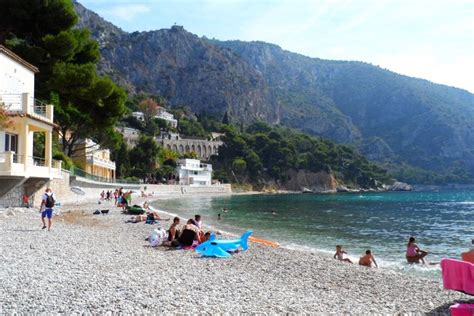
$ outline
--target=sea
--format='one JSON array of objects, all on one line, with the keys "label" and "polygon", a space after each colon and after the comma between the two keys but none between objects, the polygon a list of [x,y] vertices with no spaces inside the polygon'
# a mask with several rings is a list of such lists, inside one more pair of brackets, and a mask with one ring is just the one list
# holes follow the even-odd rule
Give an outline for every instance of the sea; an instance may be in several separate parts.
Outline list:
[{"label": "sea", "polygon": [[[196,213],[202,215],[204,224],[218,230],[224,231],[238,235],[248,229],[253,230],[255,237],[277,242],[283,247],[321,253],[330,257],[334,256],[336,244],[342,245],[354,263],[369,248],[372,252],[381,268],[394,270],[430,278],[440,278],[441,272],[439,262],[443,257],[459,258],[461,252],[468,250],[474,237],[474,191],[442,191],[438,192],[395,192],[373,193],[307,194],[270,194],[219,196],[207,197],[201,196],[155,201],[154,206],[160,210],[186,218],[193,218]],[[426,258],[428,265],[408,265],[405,259],[406,244],[410,236],[414,236],[420,248],[430,253]]]}]

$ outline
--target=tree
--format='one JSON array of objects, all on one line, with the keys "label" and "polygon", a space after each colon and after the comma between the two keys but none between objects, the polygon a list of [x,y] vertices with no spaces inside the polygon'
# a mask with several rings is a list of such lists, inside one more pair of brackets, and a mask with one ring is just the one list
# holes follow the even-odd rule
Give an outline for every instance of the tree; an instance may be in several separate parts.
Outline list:
[{"label": "tree", "polygon": [[229,125],[230,124],[230,120],[227,110],[224,114],[222,121],[223,124]]},{"label": "tree", "polygon": [[3,103],[0,103],[0,128],[5,128],[9,127],[12,123],[7,113]]},{"label": "tree", "polygon": [[62,139],[62,149],[69,157],[73,155],[74,145],[79,139],[92,138],[97,141],[106,130],[110,135],[112,127],[125,112],[124,103],[126,99],[126,93],[108,78],[97,75],[96,64],[100,57],[98,44],[90,38],[88,30],[81,30],[74,27],[78,19],[71,1],[63,0],[50,0],[46,1],[28,0],[21,1],[11,0],[2,0],[2,17],[0,21],[0,43],[5,45],[26,60],[39,68],[40,72],[35,78],[35,95],[55,105],[55,121],[59,126],[58,131]]},{"label": "tree", "polygon": [[148,136],[142,135],[139,139],[136,147],[130,153],[131,173],[132,175],[145,180],[154,176],[155,173],[158,166],[158,156],[160,152],[160,148],[156,142],[153,138]]}]

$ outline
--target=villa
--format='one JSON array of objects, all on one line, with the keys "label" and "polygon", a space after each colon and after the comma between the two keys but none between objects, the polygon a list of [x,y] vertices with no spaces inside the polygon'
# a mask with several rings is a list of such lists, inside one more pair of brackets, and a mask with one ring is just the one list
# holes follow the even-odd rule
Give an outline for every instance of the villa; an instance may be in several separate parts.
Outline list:
[{"label": "villa", "polygon": [[[178,124],[178,122],[171,113],[167,112],[166,109],[160,106],[159,108],[158,106],[158,112],[155,116],[156,119],[160,119],[164,120],[172,127],[176,128]],[[143,112],[133,112],[132,115],[134,117],[138,120],[140,121],[144,121],[145,120],[145,116]]]},{"label": "villa", "polygon": [[212,164],[202,164],[199,160],[193,159],[182,159],[178,161],[177,173],[179,178],[179,184],[182,185],[205,186],[210,186],[212,183]]},{"label": "villa", "polygon": [[101,180],[109,181],[115,179],[116,170],[116,166],[115,162],[110,160],[110,150],[100,148],[100,146],[90,139],[87,139],[75,145],[74,154],[72,158],[76,166],[77,166],[88,174],[96,177]]},{"label": "villa", "polygon": [[[0,128],[0,198],[6,195],[15,189],[20,194],[32,195],[37,188],[55,178],[61,178],[61,162],[52,160],[52,140],[54,109],[52,105],[43,103],[34,97],[34,87],[35,75],[39,70],[5,47],[0,45],[0,105],[5,109],[9,124]],[[41,153],[39,147],[35,150],[34,136],[39,136],[44,139],[44,148]]]}]

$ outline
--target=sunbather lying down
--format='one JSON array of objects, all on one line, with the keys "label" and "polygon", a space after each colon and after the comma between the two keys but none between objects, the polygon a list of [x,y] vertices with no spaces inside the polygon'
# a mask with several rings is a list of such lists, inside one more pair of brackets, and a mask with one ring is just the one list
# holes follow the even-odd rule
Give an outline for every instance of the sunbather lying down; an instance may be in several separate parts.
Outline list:
[{"label": "sunbather lying down", "polygon": [[170,219],[171,218],[163,219],[162,219],[156,211],[150,211],[145,214],[133,216],[128,220],[126,222],[136,223],[146,221],[169,221]]}]

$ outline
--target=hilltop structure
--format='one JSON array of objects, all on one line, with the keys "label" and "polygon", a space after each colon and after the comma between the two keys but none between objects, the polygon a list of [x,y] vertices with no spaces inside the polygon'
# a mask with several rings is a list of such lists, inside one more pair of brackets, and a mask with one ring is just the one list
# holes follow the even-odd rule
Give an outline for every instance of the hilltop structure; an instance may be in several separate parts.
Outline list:
[{"label": "hilltop structure", "polygon": [[212,155],[218,155],[218,148],[224,143],[217,139],[213,140],[209,140],[200,138],[181,138],[180,134],[174,133],[161,133],[157,138],[157,142],[164,148],[176,151],[180,154],[195,152],[198,158],[205,160],[209,160]]}]

